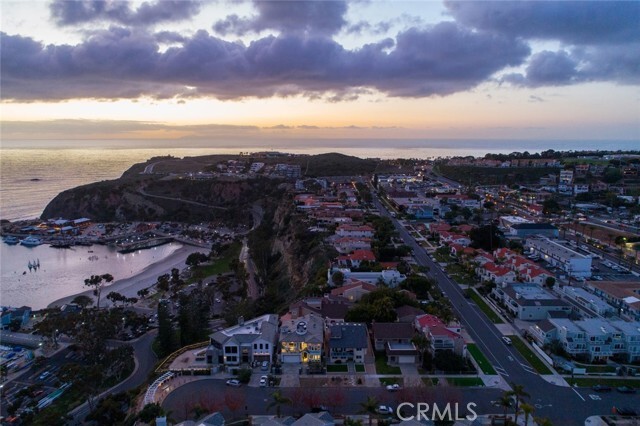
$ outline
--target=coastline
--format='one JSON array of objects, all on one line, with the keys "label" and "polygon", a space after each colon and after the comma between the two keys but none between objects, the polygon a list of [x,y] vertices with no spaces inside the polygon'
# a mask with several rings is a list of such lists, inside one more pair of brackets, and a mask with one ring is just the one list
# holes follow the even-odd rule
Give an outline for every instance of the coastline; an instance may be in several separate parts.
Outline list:
[{"label": "coastline", "polygon": [[[111,285],[103,287],[101,298],[101,306],[110,306],[111,302],[105,298],[110,291],[116,291],[127,297],[138,297],[136,293],[140,290],[150,286],[156,282],[158,276],[168,273],[174,268],[182,269],[185,265],[186,258],[193,252],[202,251],[203,248],[184,245],[166,258],[160,261],[151,264],[145,268],[139,273],[131,277],[115,281]],[[65,304],[70,303],[76,296],[85,295],[94,298],[92,290],[88,290],[58,299],[48,304],[46,308],[60,307]]]}]

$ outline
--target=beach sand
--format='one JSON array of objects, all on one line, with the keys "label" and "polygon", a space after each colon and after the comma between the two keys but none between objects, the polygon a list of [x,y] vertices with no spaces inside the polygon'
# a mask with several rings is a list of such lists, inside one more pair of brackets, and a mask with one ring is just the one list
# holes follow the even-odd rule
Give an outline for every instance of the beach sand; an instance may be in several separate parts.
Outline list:
[{"label": "beach sand", "polygon": [[[182,270],[185,266],[185,262],[189,254],[204,250],[200,247],[184,246],[161,261],[152,264],[147,267],[138,274],[132,277],[115,281],[110,285],[103,288],[100,303],[101,307],[111,305],[110,301],[106,299],[106,295],[111,291],[115,291],[120,293],[127,297],[138,297],[137,292],[140,290],[150,286],[156,282],[158,276],[168,273],[174,268]],[[85,295],[95,299],[93,295],[92,289],[56,300],[47,306],[50,308],[57,306],[59,307],[70,302],[76,297],[80,295]]]}]

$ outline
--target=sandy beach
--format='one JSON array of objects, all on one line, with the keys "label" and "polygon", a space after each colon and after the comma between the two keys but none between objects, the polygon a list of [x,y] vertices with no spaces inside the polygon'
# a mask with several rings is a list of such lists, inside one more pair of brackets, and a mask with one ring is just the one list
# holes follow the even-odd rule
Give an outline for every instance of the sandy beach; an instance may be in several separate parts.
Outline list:
[{"label": "sandy beach", "polygon": [[[115,281],[110,285],[103,288],[100,302],[101,306],[108,306],[112,303],[106,299],[106,295],[111,291],[115,291],[120,293],[127,297],[138,297],[137,292],[142,289],[148,287],[156,282],[158,276],[168,273],[174,268],[183,269],[185,265],[186,258],[192,253],[204,250],[199,247],[183,246],[163,260],[150,265],[138,274],[128,278]],[[48,305],[49,308],[63,305],[70,302],[76,297],[80,295],[85,295],[94,298],[92,289],[56,300]]]}]

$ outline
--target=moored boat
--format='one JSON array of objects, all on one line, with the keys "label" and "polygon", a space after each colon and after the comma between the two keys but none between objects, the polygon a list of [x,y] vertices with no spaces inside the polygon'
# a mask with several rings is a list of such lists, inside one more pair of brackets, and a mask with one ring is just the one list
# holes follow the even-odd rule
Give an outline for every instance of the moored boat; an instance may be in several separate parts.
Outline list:
[{"label": "moored boat", "polygon": [[20,244],[28,247],[32,247],[37,246],[42,244],[43,242],[42,240],[36,237],[30,236],[29,236],[24,239],[20,241]]},{"label": "moored boat", "polygon": [[19,243],[19,239],[17,237],[13,236],[6,236],[3,241],[7,244],[12,245],[14,245]]}]

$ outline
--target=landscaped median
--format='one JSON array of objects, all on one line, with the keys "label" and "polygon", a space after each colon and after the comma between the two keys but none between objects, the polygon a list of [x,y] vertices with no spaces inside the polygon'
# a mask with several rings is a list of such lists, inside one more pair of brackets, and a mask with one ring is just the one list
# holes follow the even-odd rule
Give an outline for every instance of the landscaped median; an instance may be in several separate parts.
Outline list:
[{"label": "landscaped median", "polygon": [[469,294],[471,298],[476,304],[494,324],[500,324],[504,322],[499,316],[482,298],[474,289],[469,289]]},{"label": "landscaped median", "polygon": [[480,368],[484,374],[489,375],[497,375],[497,373],[493,367],[488,360],[480,350],[475,344],[468,344],[467,349],[473,357]]},{"label": "landscaped median", "polygon": [[508,336],[511,340],[513,347],[517,349],[518,351],[529,363],[539,374],[544,375],[549,375],[553,373],[541,359],[528,347],[524,341],[517,336],[513,335]]},{"label": "landscaped median", "polygon": [[614,387],[620,387],[624,386],[632,388],[640,389],[640,380],[633,379],[601,378],[570,378],[565,376],[566,381],[571,385],[575,385],[581,387],[590,387],[596,385],[604,385]]}]

